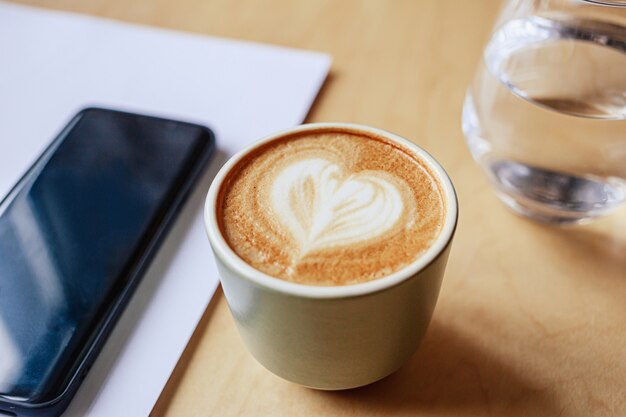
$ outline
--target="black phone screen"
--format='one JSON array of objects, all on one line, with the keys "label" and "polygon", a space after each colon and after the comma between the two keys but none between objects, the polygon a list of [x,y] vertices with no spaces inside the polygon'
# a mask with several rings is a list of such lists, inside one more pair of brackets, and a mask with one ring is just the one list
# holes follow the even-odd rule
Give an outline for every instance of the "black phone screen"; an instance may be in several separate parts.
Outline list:
[{"label": "black phone screen", "polygon": [[154,239],[166,219],[173,216],[172,209],[182,201],[181,194],[198,173],[198,166],[204,164],[213,146],[213,137],[209,130],[198,125],[101,109],[87,109],[79,113],[0,204],[0,399],[42,404],[61,395],[111,315],[111,310],[135,279],[154,243]]}]

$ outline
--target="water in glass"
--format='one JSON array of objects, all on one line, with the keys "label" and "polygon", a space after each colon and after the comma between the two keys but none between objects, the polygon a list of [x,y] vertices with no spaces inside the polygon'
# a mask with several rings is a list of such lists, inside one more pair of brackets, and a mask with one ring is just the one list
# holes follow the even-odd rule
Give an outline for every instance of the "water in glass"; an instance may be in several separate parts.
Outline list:
[{"label": "water in glass", "polygon": [[626,202],[626,27],[617,23],[555,14],[551,16],[526,16],[506,21],[497,28],[485,49],[482,63],[466,97],[463,114],[463,128],[469,148],[474,158],[486,172],[501,199],[514,210],[539,220],[560,223],[577,222],[604,214]]}]

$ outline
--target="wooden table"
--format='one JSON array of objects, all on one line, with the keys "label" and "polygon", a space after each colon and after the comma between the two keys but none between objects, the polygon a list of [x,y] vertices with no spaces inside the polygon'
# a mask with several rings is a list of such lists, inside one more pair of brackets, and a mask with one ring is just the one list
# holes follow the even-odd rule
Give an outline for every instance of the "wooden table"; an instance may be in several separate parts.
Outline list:
[{"label": "wooden table", "polygon": [[293,385],[269,373],[246,352],[239,338],[222,293],[218,291],[152,413],[153,417],[226,416],[582,416],[626,416],[626,209],[590,226],[563,229],[543,226],[515,216],[499,203],[466,149],[460,127],[462,99],[499,8],[499,1],[415,0],[298,0],[132,0],[35,0],[28,3],[185,31],[278,44],[327,52],[334,58],[331,74],[307,121],[344,121],[368,124],[398,133],[425,147],[447,168],[457,188],[461,211],[459,226],[433,322],[420,349],[403,369],[382,381],[363,388],[342,392],[321,392]]}]

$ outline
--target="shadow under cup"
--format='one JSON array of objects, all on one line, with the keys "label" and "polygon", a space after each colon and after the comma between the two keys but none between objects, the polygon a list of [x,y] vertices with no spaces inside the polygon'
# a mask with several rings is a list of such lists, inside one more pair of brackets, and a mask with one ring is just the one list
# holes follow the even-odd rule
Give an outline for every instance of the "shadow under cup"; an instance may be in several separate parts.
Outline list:
[{"label": "shadow under cup", "polygon": [[[385,131],[365,126],[339,123],[316,123],[303,125],[268,136],[233,156],[219,172],[209,190],[205,207],[205,223],[210,243],[214,253],[226,299],[245,345],[258,361],[273,373],[289,381],[313,388],[331,390],[355,388],[374,382],[392,373],[403,365],[417,348],[429,324],[437,299],[458,217],[458,205],[453,186],[444,170],[428,153],[409,141]],[[441,186],[446,211],[442,229],[431,247],[415,261],[402,269],[385,277],[358,284],[338,286],[315,286],[289,282],[269,276],[253,268],[236,255],[222,235],[218,224],[216,205],[221,185],[230,170],[246,155],[261,145],[295,133],[336,129],[368,136],[381,136],[406,148],[416,155],[433,173]]]}]

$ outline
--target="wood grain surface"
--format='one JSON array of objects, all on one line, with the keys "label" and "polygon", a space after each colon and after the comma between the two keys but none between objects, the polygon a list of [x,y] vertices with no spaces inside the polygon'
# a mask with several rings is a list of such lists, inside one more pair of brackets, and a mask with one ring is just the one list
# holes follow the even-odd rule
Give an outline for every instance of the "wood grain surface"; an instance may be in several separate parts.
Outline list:
[{"label": "wood grain surface", "polygon": [[221,291],[216,294],[154,410],[153,417],[234,416],[626,416],[626,209],[588,226],[565,228],[543,226],[511,214],[496,198],[466,148],[460,126],[463,97],[500,5],[498,0],[463,1],[451,0],[300,0],[89,0],[36,0],[30,4],[97,15],[132,22],[204,34],[272,43],[327,52],[334,57],[332,72],[307,120],[365,123],[401,134],[429,150],[447,169],[457,189],[461,208],[459,226],[433,321],[421,347],[402,370],[371,386],[342,392],[321,392],[294,385],[270,374],[248,354],[240,340]]}]

